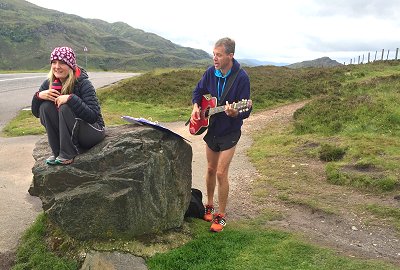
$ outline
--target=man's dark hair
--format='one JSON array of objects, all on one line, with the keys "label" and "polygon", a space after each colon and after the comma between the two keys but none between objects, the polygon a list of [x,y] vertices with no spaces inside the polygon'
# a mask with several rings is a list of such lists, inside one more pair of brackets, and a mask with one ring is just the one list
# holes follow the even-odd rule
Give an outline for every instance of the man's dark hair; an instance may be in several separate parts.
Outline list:
[{"label": "man's dark hair", "polygon": [[225,52],[226,54],[235,53],[235,41],[232,39],[227,37],[219,39],[215,44],[215,47],[223,46],[225,48]]}]

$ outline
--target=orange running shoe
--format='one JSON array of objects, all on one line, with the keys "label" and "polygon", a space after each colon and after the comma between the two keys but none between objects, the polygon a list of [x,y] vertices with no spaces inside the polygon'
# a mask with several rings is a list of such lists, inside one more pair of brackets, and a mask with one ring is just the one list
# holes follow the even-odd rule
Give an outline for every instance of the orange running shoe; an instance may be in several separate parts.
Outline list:
[{"label": "orange running shoe", "polygon": [[214,210],[215,212],[213,205],[206,205],[205,208],[205,212],[203,218],[206,221],[211,222],[213,220]]},{"label": "orange running shoe", "polygon": [[211,226],[210,229],[211,232],[221,232],[226,224],[225,216],[221,214],[217,214],[214,218]]}]

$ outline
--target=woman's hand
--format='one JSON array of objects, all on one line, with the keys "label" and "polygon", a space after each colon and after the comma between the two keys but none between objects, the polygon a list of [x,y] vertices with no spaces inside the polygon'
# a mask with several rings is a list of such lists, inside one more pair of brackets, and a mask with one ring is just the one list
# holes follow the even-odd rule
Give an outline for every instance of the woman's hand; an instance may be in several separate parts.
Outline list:
[{"label": "woman's hand", "polygon": [[58,109],[62,104],[68,103],[67,102],[68,100],[70,95],[60,95],[54,100],[56,101],[54,101]]},{"label": "woman's hand", "polygon": [[49,90],[45,90],[38,93],[38,97],[43,100],[47,100],[55,102],[56,98],[60,96],[60,95],[59,91],[51,89],[47,89]]}]

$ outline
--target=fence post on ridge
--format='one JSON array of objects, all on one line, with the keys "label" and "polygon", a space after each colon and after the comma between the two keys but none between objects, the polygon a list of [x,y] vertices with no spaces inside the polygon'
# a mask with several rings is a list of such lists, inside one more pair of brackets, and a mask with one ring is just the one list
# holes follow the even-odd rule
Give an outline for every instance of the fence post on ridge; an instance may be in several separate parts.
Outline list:
[{"label": "fence post on ridge", "polygon": [[368,63],[370,63],[370,52],[368,52]]},{"label": "fence post on ridge", "polygon": [[397,60],[398,56],[398,54],[399,48],[396,48],[395,60]]},{"label": "fence post on ridge", "polygon": [[383,61],[384,53],[384,49],[382,49],[381,61]]}]

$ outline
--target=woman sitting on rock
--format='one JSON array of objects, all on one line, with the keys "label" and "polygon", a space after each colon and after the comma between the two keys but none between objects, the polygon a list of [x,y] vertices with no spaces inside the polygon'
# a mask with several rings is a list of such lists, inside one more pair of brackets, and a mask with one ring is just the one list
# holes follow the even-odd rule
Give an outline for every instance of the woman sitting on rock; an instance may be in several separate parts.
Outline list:
[{"label": "woman sitting on rock", "polygon": [[[77,66],[75,54],[71,48],[67,47],[56,47],[50,55],[51,68],[47,78],[42,84],[38,92],[33,96],[31,109],[34,116],[38,117],[46,130],[52,154],[45,162],[50,165],[67,165],[72,163],[75,157],[85,149],[89,149],[104,139],[105,135],[105,127],[95,89],[89,79],[85,70]],[[55,81],[60,81],[62,85],[60,90],[57,89]]]}]

